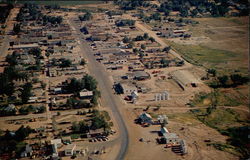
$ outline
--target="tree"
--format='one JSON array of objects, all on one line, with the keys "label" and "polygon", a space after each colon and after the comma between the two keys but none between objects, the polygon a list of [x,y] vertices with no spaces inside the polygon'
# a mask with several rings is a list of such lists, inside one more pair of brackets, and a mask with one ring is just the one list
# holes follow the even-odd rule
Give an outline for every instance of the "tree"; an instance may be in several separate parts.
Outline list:
[{"label": "tree", "polygon": [[46,112],[46,107],[44,106],[39,107],[37,109],[37,113],[42,113]]},{"label": "tree", "polygon": [[92,119],[91,129],[95,129],[93,130],[102,128],[105,128],[103,129],[108,128],[109,125],[105,120],[103,116],[96,116],[93,118]]},{"label": "tree", "polygon": [[144,39],[145,40],[149,38],[148,33],[144,33],[143,37]]},{"label": "tree", "polygon": [[82,66],[86,65],[86,60],[84,59],[82,59],[80,63],[80,65],[84,65]]},{"label": "tree", "polygon": [[136,41],[143,41],[144,39],[144,37],[140,35],[139,35],[135,38],[133,39]]},{"label": "tree", "polygon": [[85,86],[86,89],[92,91],[96,89],[97,87],[97,82],[93,77],[89,75],[85,75],[83,78],[83,79]]},{"label": "tree", "polygon": [[138,53],[139,50],[137,48],[133,48],[133,53]]},{"label": "tree", "polygon": [[21,95],[22,103],[27,103],[29,99],[32,95],[31,91],[32,89],[32,84],[31,83],[27,83],[23,86],[23,90],[21,91]]},{"label": "tree", "polygon": [[14,24],[13,28],[14,34],[16,34],[20,33],[21,29],[21,24],[17,23],[19,24]]},{"label": "tree", "polygon": [[79,19],[82,21],[87,21],[92,19],[93,17],[91,13],[90,12],[86,12],[83,16],[79,16]]},{"label": "tree", "polygon": [[73,122],[72,127],[73,132],[77,133],[80,132],[80,126],[77,122]]},{"label": "tree", "polygon": [[41,49],[39,48],[33,48],[29,50],[28,53],[33,55],[39,58],[41,57]]},{"label": "tree", "polygon": [[218,77],[218,79],[220,83],[222,86],[226,86],[226,84],[228,80],[229,79],[227,75],[223,75],[225,76]]},{"label": "tree", "polygon": [[129,49],[133,48],[134,44],[133,42],[129,42],[129,44],[127,46],[128,50]]},{"label": "tree", "polygon": [[123,43],[129,43],[130,41],[130,40],[126,35],[123,39]]},{"label": "tree", "polygon": [[163,52],[164,52],[168,53],[171,49],[171,46],[167,46],[169,47],[165,47],[163,50]]},{"label": "tree", "polygon": [[89,130],[89,126],[84,122],[86,121],[80,121],[79,124],[79,129],[81,133],[87,133]]},{"label": "tree", "polygon": [[146,48],[146,47],[143,43],[141,46],[141,49],[145,50]]},{"label": "tree", "polygon": [[208,73],[213,75],[213,77],[215,77],[217,72],[215,69],[208,69],[207,71]]},{"label": "tree", "polygon": [[61,61],[61,64],[59,65],[61,68],[70,67],[72,64],[71,60],[63,58],[59,61]]},{"label": "tree", "polygon": [[15,132],[15,136],[14,139],[18,141],[22,141],[23,140],[27,137],[28,137],[31,132],[32,134],[32,130],[29,126],[25,127],[23,125]]},{"label": "tree", "polygon": [[149,38],[149,39],[152,43],[155,42],[155,39],[152,37]]},{"label": "tree", "polygon": [[240,85],[245,83],[249,81],[249,78],[247,77],[243,77],[242,75],[238,74],[233,74],[229,76],[231,77],[230,78],[233,83],[234,86]]}]

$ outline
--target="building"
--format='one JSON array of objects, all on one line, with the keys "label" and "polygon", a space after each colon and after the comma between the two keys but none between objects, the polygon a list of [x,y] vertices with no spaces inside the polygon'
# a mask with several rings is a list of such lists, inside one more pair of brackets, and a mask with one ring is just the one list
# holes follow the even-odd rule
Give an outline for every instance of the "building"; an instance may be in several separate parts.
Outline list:
[{"label": "building", "polygon": [[13,45],[12,49],[26,49],[37,48],[40,46],[36,43],[32,43],[34,44],[27,44],[17,45]]},{"label": "building", "polygon": [[62,142],[65,144],[71,144],[72,141],[70,136],[66,136],[68,137],[62,137]]},{"label": "building", "polygon": [[186,70],[178,70],[172,73],[173,80],[174,79],[184,90],[185,88],[186,87],[190,86],[194,87],[199,86],[197,85],[202,83],[196,78],[195,78],[193,74]]},{"label": "building", "polygon": [[54,94],[61,94],[62,92],[62,88],[58,87],[59,88],[54,88]]},{"label": "building", "polygon": [[7,112],[15,112],[16,110],[16,106],[14,104],[10,104],[5,108],[3,109]]},{"label": "building", "polygon": [[25,146],[25,150],[21,153],[21,157],[28,157],[32,156],[33,151],[31,146],[28,144]]},{"label": "building", "polygon": [[88,131],[90,132],[86,135],[89,137],[94,137],[103,135],[104,131],[104,130],[104,129],[102,128],[93,130],[92,129]]},{"label": "building", "polygon": [[83,152],[82,148],[80,148],[75,144],[71,144],[67,145],[64,151],[65,156],[70,156],[80,154],[84,154],[84,150]]},{"label": "building", "polygon": [[[165,115],[158,115],[158,118],[157,119],[159,124],[169,123],[168,122],[168,117]],[[164,126],[164,128],[165,128],[165,127]]]},{"label": "building", "polygon": [[178,143],[179,141],[179,137],[174,133],[164,133],[163,136],[164,141],[165,139],[166,144],[173,143]]},{"label": "building", "polygon": [[131,95],[133,91],[134,92],[138,92],[137,87],[134,85],[130,83],[120,83],[116,85],[116,92],[119,93],[126,94],[127,95]]},{"label": "building", "polygon": [[152,123],[152,119],[151,115],[145,112],[141,114],[138,119],[141,123],[150,123],[151,124]]},{"label": "building", "polygon": [[85,89],[80,92],[79,93],[79,97],[82,99],[91,99],[93,96],[93,91],[89,91]]},{"label": "building", "polygon": [[162,135],[169,133],[169,132],[166,127],[162,127],[160,131]]},{"label": "building", "polygon": [[137,80],[145,80],[150,78],[150,76],[147,72],[143,71],[135,71],[134,74],[134,79]]},{"label": "building", "polygon": [[76,149],[76,144],[71,144],[67,145],[64,151],[66,157],[67,156],[72,156],[74,153],[75,147]]},{"label": "building", "polygon": [[50,141],[52,146],[53,145],[54,145],[58,148],[59,146],[59,149],[62,145],[62,140],[60,139],[54,139]]}]

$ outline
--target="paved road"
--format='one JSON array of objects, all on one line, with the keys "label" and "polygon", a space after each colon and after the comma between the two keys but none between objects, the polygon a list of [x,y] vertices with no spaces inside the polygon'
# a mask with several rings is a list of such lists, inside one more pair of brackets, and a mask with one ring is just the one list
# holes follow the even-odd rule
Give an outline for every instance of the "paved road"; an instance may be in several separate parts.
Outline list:
[{"label": "paved road", "polygon": [[101,64],[96,61],[92,51],[90,47],[85,40],[82,39],[82,34],[78,25],[71,19],[70,22],[71,26],[75,29],[75,35],[80,42],[80,48],[82,52],[83,50],[84,56],[87,59],[89,72],[93,75],[98,82],[98,85],[101,92],[102,98],[102,105],[110,108],[115,119],[118,125],[119,133],[119,135],[118,140],[119,138],[121,144],[119,153],[116,158],[118,160],[124,159],[124,157],[127,151],[129,138],[128,137],[128,132],[126,126],[119,109],[122,105],[120,98],[113,94],[113,92],[112,85],[113,85],[108,76],[108,73],[106,73],[105,69]]}]

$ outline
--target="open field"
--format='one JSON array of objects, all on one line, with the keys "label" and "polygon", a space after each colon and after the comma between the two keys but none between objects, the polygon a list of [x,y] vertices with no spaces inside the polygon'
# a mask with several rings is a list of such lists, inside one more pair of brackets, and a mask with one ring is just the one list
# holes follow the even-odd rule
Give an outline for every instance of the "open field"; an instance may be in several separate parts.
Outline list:
[{"label": "open field", "polygon": [[[98,4],[103,3],[103,2],[95,0],[93,1],[73,1],[75,0],[71,1],[56,1],[41,0],[37,1],[32,1],[32,3],[44,5],[58,5],[62,6],[73,5],[81,5],[94,4]],[[31,1],[29,1],[19,1],[16,3],[27,3]]]},{"label": "open field", "polygon": [[[222,73],[228,73],[236,71],[239,71],[243,73],[247,73],[248,63],[248,17],[241,17],[239,18],[236,17],[232,18],[198,18],[192,19],[199,22],[199,24],[185,27],[192,32],[192,38],[189,40],[172,40],[166,41],[176,50],[188,61],[194,64],[204,65],[207,68],[215,68]],[[188,43],[193,40],[195,39],[198,41],[195,43]],[[200,39],[206,39],[203,41]]]}]

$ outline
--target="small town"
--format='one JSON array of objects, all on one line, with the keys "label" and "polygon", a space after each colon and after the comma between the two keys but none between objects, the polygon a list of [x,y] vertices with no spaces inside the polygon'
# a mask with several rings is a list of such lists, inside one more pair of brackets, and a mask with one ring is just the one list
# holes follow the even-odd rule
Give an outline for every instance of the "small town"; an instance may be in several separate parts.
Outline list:
[{"label": "small town", "polygon": [[170,1],[158,0],[147,1],[137,0],[119,1],[111,1],[79,2],[65,1],[60,3],[56,1],[36,2],[12,2],[0,1],[1,18],[0,41],[0,159],[4,160],[15,159],[36,159],[57,160],[61,159],[102,160],[138,160],[163,159],[183,159],[192,160],[197,159],[212,160],[223,159],[227,160],[246,159],[250,156],[249,142],[247,137],[249,125],[249,84],[247,55],[248,51],[248,19],[247,2],[233,0],[226,2],[221,0],[214,2],[210,1],[192,2],[188,0],[181,2],[177,0]]}]

